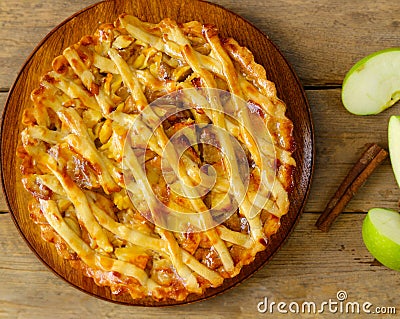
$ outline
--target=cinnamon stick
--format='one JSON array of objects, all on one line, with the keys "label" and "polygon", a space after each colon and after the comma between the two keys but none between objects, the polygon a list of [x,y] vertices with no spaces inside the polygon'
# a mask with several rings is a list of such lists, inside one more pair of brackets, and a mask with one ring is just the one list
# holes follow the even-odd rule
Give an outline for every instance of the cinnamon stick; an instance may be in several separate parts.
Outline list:
[{"label": "cinnamon stick", "polygon": [[321,230],[327,232],[332,224],[338,216],[341,213],[360,187],[362,186],[375,169],[389,154],[377,144],[371,144],[352,168],[347,175],[332,198],[327,205],[324,211],[316,222],[316,226]]}]

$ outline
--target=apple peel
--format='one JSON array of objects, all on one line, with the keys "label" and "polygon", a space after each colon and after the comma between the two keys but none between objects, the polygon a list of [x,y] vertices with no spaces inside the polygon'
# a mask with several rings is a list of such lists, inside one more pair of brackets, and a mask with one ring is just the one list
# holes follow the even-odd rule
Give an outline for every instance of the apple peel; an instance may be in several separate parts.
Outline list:
[{"label": "apple peel", "polygon": [[365,245],[374,258],[376,259],[385,266],[391,269],[400,271],[400,214],[397,212],[392,210],[380,208],[373,208],[368,213],[362,225],[362,235]]}]

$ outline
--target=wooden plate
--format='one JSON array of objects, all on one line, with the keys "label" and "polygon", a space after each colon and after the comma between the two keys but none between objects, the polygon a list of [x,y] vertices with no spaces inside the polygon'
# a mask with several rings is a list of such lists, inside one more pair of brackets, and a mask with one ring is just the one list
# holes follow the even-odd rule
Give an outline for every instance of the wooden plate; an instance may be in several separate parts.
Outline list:
[{"label": "wooden plate", "polygon": [[[10,91],[3,115],[1,131],[1,147],[2,181],[10,211],[17,227],[31,249],[50,269],[71,284],[81,290],[106,300],[133,305],[157,306],[186,303],[203,299],[227,290],[251,275],[269,260],[282,245],[293,229],[304,208],[310,185],[313,167],[314,149],[313,131],[310,111],[303,88],[293,70],[276,47],[261,31],[239,16],[219,6],[205,2],[189,0],[159,0],[155,1],[139,0],[109,0],[94,5],[77,13],[59,25],[45,37],[27,60]],[[165,17],[169,17],[180,22],[195,20],[216,25],[222,36],[230,36],[252,51],[256,61],[264,66],[270,79],[276,84],[279,97],[286,102],[288,108],[287,115],[295,124],[294,136],[297,148],[294,154],[297,164],[294,177],[295,185],[291,198],[291,207],[289,213],[283,218],[280,230],[272,239],[266,250],[258,254],[254,262],[243,268],[240,274],[232,279],[226,280],[222,286],[208,290],[201,296],[191,295],[183,302],[168,301],[157,303],[150,299],[132,300],[129,295],[116,296],[107,288],[97,286],[92,280],[79,273],[57,254],[54,247],[41,239],[39,229],[30,219],[27,210],[27,204],[30,196],[22,186],[18,160],[15,155],[21,129],[21,113],[30,103],[30,92],[39,85],[39,77],[50,69],[53,58],[61,54],[64,48],[79,41],[82,36],[94,33],[100,23],[115,21],[118,15],[123,12],[133,14],[144,20],[155,23]]]}]

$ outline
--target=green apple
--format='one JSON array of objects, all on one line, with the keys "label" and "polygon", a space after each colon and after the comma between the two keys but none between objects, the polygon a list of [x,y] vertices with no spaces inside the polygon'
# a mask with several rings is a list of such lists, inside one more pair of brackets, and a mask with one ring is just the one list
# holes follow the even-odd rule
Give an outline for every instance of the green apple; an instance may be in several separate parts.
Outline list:
[{"label": "green apple", "polygon": [[400,116],[391,116],[388,127],[388,140],[389,152],[393,171],[396,179],[400,188]]},{"label": "green apple", "polygon": [[371,254],[382,264],[389,268],[400,271],[400,214],[396,211],[380,208],[373,208],[368,213],[363,223],[362,230],[362,234],[365,245]]},{"label": "green apple", "polygon": [[382,50],[369,55],[358,62],[349,70],[344,79],[342,87],[342,100],[343,104],[348,111],[354,114],[361,115],[367,115],[379,113],[396,103],[400,98],[400,48],[389,48],[391,49]]}]

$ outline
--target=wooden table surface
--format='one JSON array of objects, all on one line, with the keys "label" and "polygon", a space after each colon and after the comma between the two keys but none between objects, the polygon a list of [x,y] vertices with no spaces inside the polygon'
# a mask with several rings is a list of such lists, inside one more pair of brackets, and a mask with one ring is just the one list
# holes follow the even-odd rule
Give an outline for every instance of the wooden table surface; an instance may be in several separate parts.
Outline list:
[{"label": "wooden table surface", "polygon": [[[208,316],[215,318],[264,318],[271,313],[258,313],[257,304],[267,298],[271,302],[297,303],[300,307],[299,317],[310,318],[321,317],[364,318],[364,314],[349,314],[344,310],[330,311],[326,306],[322,314],[310,314],[300,308],[306,302],[313,302],[319,307],[323,302],[336,301],[338,291],[347,292],[347,302],[371,303],[370,311],[375,313],[378,307],[396,307],[397,315],[386,315],[395,318],[400,312],[400,274],[382,266],[369,254],[362,242],[361,227],[366,212],[374,206],[398,209],[400,194],[388,159],[372,175],[350,203],[328,233],[321,233],[314,225],[317,218],[349,169],[364,150],[366,143],[375,142],[387,149],[387,121],[392,114],[400,114],[398,105],[376,116],[360,117],[352,115],[343,108],[340,97],[342,80],[347,70],[359,59],[370,53],[385,48],[399,46],[400,26],[400,6],[398,0],[356,0],[352,1],[340,0],[251,0],[245,1],[223,0],[214,1],[249,20],[271,38],[294,68],[304,86],[311,108],[315,127],[316,159],[312,188],[305,211],[290,238],[269,264],[237,287],[221,295],[206,301],[189,305],[165,308],[143,308],[123,306],[100,300],[77,290],[53,274],[33,254],[20,236],[10,217],[4,197],[0,192],[0,318],[152,318],[156,317],[201,318]],[[3,109],[8,92],[26,58],[43,37],[54,27],[75,12],[97,2],[92,0],[0,0],[0,108]],[[281,314],[274,307],[274,316],[284,318],[294,317],[293,313]],[[368,317],[383,317],[372,314]]]}]

